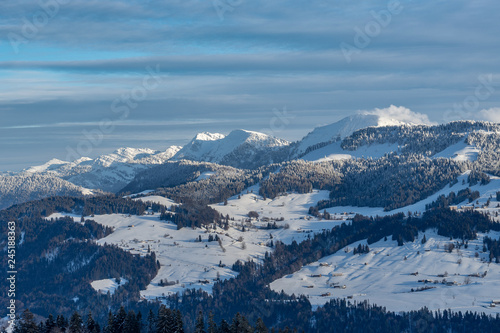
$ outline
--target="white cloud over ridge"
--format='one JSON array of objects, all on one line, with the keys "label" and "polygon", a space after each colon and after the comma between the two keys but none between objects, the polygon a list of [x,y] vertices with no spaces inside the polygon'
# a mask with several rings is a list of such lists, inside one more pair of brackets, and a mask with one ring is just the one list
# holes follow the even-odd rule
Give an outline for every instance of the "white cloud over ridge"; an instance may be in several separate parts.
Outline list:
[{"label": "white cloud over ridge", "polygon": [[380,117],[379,121],[381,126],[388,125],[392,125],[400,123],[404,123],[416,125],[431,125],[436,124],[430,121],[428,115],[412,111],[405,107],[392,105],[387,108],[381,108],[383,109],[376,108],[372,111],[368,111],[362,112],[365,114],[376,115]]},{"label": "white cloud over ridge", "polygon": [[486,109],[482,110],[478,113],[477,120],[492,121],[490,122],[500,123],[500,107],[498,107],[494,108]]}]

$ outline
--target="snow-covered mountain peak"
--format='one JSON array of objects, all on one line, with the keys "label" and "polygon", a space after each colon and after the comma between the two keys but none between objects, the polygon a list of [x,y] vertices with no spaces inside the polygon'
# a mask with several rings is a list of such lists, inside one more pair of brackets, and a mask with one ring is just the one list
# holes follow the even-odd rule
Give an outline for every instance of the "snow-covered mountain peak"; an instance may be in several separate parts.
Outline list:
[{"label": "snow-covered mountain peak", "polygon": [[215,133],[203,132],[202,133],[198,133],[195,137],[191,142],[198,141],[213,141],[220,140],[225,138],[225,135],[219,133]]},{"label": "snow-covered mountain peak", "polygon": [[258,132],[240,129],[231,132],[226,138],[228,141],[241,142],[241,143],[245,142],[254,145],[262,147],[279,147],[289,145],[288,141],[270,136],[266,134]]},{"label": "snow-covered mountain peak", "polygon": [[[227,163],[238,166],[251,155],[256,154],[258,151],[262,153],[266,149],[272,151],[289,144],[287,141],[275,138],[262,133],[239,129],[233,131],[228,135],[205,133],[198,134],[195,138],[180,150],[174,157],[175,160],[188,159],[186,160],[203,161],[217,163]],[[227,160],[229,157],[233,162]]]},{"label": "snow-covered mountain peak", "polygon": [[24,172],[29,173],[38,173],[48,171],[59,168],[60,167],[64,165],[69,164],[69,162],[60,160],[54,158],[42,165],[37,166],[33,166],[25,170],[24,171]]},{"label": "snow-covered mountain peak", "polygon": [[388,109],[377,109],[367,112],[361,112],[344,118],[335,123],[316,128],[300,141],[296,149],[296,155],[300,155],[305,152],[310,147],[325,143],[339,141],[349,136],[358,130],[370,127],[397,126],[405,125],[410,126],[430,123],[425,115],[421,115],[403,107],[390,106]]}]

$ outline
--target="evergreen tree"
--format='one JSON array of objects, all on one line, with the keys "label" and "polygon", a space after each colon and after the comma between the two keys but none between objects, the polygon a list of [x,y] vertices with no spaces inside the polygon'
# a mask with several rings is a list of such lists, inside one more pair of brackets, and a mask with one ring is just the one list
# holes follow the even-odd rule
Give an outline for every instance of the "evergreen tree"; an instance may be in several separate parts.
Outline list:
[{"label": "evergreen tree", "polygon": [[15,328],[15,332],[26,333],[38,333],[38,327],[34,320],[34,316],[33,313],[31,313],[29,309],[26,309],[22,314],[20,320],[16,321]]},{"label": "evergreen tree", "polygon": [[150,309],[147,320],[147,333],[155,333],[157,332],[156,327],[156,317],[152,310]]},{"label": "evergreen tree", "polygon": [[68,323],[65,317],[61,315],[58,315],[56,319],[56,324],[60,331],[65,333],[68,325]]},{"label": "evergreen tree", "polygon": [[127,316],[127,314],[123,306],[121,306],[118,312],[114,317],[113,326],[113,332],[116,333],[120,333],[122,332],[124,323]]},{"label": "evergreen tree", "polygon": [[255,329],[255,333],[268,333],[268,330],[266,326],[261,318],[258,318]]},{"label": "evergreen tree", "polygon": [[140,333],[139,328],[139,327],[135,313],[133,310],[130,310],[126,316],[126,317],[124,321],[123,326],[121,330],[122,333]]},{"label": "evergreen tree", "polygon": [[425,233],[424,236],[421,242],[423,244],[425,244],[427,241]]},{"label": "evergreen tree", "polygon": [[89,313],[88,313],[85,325],[86,326],[86,330],[88,333],[92,333],[95,332],[96,326],[96,324],[92,316],[92,314],[89,310]]},{"label": "evergreen tree", "polygon": [[176,325],[177,329],[176,333],[184,333],[183,322],[182,314],[181,314],[180,310],[177,310],[176,313]]},{"label": "evergreen tree", "polygon": [[49,315],[46,321],[45,322],[45,333],[51,333],[54,328],[56,327],[56,322],[52,314],[49,314]]},{"label": "evergreen tree", "polygon": [[116,331],[115,330],[115,317],[111,311],[109,311],[108,316],[108,320],[107,325],[105,329],[105,333],[120,333]]},{"label": "evergreen tree", "polygon": [[219,327],[218,332],[219,333],[231,333],[231,329],[230,326],[227,321],[223,320],[222,320]]},{"label": "evergreen tree", "polygon": [[168,320],[167,309],[163,304],[158,311],[158,316],[156,324],[156,332],[161,333],[170,333],[168,330]]},{"label": "evergreen tree", "polygon": [[177,325],[175,313],[170,309],[167,309],[166,314],[166,319],[168,333],[169,332],[175,333],[177,330]]},{"label": "evergreen tree", "polygon": [[202,311],[201,310],[198,314],[196,321],[195,329],[195,333],[206,333],[205,329],[205,325]]},{"label": "evergreen tree", "polygon": [[69,333],[83,333],[83,322],[80,315],[76,312],[74,312],[70,319],[69,328]]},{"label": "evergreen tree", "polygon": [[217,333],[217,325],[214,319],[214,317],[213,313],[210,312],[209,316],[208,325],[208,333]]}]

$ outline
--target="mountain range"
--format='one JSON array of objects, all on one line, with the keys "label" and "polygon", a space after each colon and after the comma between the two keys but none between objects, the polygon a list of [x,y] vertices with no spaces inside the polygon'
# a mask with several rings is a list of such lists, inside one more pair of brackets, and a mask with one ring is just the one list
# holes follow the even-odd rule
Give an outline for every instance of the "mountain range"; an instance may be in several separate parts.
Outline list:
[{"label": "mountain range", "polygon": [[[235,130],[227,135],[206,132],[197,134],[185,147],[172,146],[163,151],[144,148],[121,148],[110,154],[93,158],[83,157],[74,161],[64,161],[53,159],[42,165],[31,167],[17,173],[5,173],[0,176],[0,208],[5,208],[13,204],[54,195],[68,194],[75,195],[90,195],[97,192],[119,192],[135,179],[139,175],[157,166],[184,160],[229,166],[239,169],[256,169],[266,165],[299,159],[313,162],[359,158],[379,158],[387,154],[402,151],[406,146],[407,152],[423,153],[422,147],[415,147],[415,142],[397,142],[412,135],[418,137],[412,130],[432,132],[439,132],[441,127],[454,140],[439,143],[439,147],[430,150],[436,153],[445,151],[441,157],[450,158],[473,159],[477,158],[478,148],[462,140],[467,137],[469,132],[480,132],[487,127],[498,131],[498,126],[490,123],[472,122],[456,122],[464,125],[460,128],[446,129],[440,125],[430,125],[410,123],[374,114],[363,114],[359,113],[345,118],[332,124],[316,128],[298,142],[290,142],[266,134],[244,130]],[[369,140],[354,147],[346,144],[363,135],[368,135]],[[376,129],[381,129],[374,140],[373,134]],[[425,140],[427,134],[423,135],[415,141]],[[194,173],[185,179],[193,180]],[[396,132],[401,134],[399,138],[393,136]],[[176,165],[170,168],[175,173]]]}]

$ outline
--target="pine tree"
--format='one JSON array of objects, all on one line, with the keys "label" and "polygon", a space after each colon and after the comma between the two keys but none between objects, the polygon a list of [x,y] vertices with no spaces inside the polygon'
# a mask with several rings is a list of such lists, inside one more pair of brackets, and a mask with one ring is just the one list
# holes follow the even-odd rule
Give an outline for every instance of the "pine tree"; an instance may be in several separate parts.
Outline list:
[{"label": "pine tree", "polygon": [[68,323],[65,317],[61,315],[58,315],[56,319],[56,323],[58,328],[63,332],[66,332],[66,329],[68,325]]},{"label": "pine tree", "polygon": [[177,310],[176,313],[176,323],[177,331],[174,333],[184,333],[183,322],[182,314],[181,314],[180,310]]},{"label": "pine tree", "polygon": [[15,332],[26,333],[38,333],[38,327],[34,320],[34,315],[28,310],[30,309],[26,309],[22,314],[20,320],[16,321],[15,328]]},{"label": "pine tree", "polygon": [[268,333],[268,330],[266,326],[261,318],[258,318],[255,329],[254,333]]},{"label": "pine tree", "polygon": [[177,330],[177,325],[176,321],[175,314],[171,309],[167,309],[166,313],[167,319],[167,328],[168,332],[172,332],[175,333]]},{"label": "pine tree", "polygon": [[46,333],[50,333],[56,326],[56,323],[52,314],[49,314],[49,315],[46,321],[45,322],[45,331]]},{"label": "pine tree", "polygon": [[114,317],[113,326],[113,331],[116,333],[121,333],[123,328],[124,323],[127,316],[127,314],[123,306],[121,306],[118,312]]},{"label": "pine tree", "polygon": [[423,244],[425,244],[427,241],[425,233],[424,236],[421,242]]},{"label": "pine tree", "polygon": [[157,332],[156,327],[156,317],[151,309],[150,309],[147,320],[147,333],[155,333]]},{"label": "pine tree", "polygon": [[121,332],[124,333],[139,333],[139,329],[136,316],[134,311],[130,310],[126,316],[123,325]]},{"label": "pine tree", "polygon": [[231,329],[230,326],[227,321],[223,320],[222,320],[220,325],[219,328],[219,333],[231,333]]},{"label": "pine tree", "polygon": [[204,314],[200,311],[198,314],[196,321],[195,329],[195,333],[206,333],[205,329],[205,325],[203,315]]},{"label": "pine tree", "polygon": [[162,305],[159,310],[156,325],[156,332],[161,333],[170,333],[168,330],[168,325],[167,308],[163,305]]},{"label": "pine tree", "polygon": [[83,333],[83,322],[80,315],[76,312],[74,312],[70,319],[69,328],[69,333]]},{"label": "pine tree", "polygon": [[89,311],[86,321],[86,328],[87,332],[92,333],[95,331],[96,325],[96,324],[92,316],[92,313]]},{"label": "pine tree", "polygon": [[109,311],[108,315],[108,319],[107,326],[105,329],[105,333],[119,333],[117,332],[116,332],[114,327],[115,317],[111,311]]},{"label": "pine tree", "polygon": [[217,333],[217,324],[215,322],[213,313],[210,312],[209,316],[208,327],[208,333]]}]

